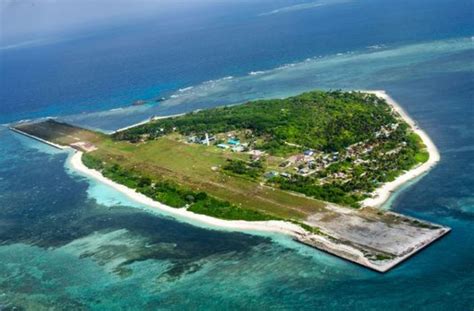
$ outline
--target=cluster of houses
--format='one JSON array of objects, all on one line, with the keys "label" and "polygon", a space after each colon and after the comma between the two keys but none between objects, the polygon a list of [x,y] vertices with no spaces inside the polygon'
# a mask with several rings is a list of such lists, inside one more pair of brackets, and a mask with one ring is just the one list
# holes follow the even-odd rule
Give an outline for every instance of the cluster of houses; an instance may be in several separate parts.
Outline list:
[{"label": "cluster of houses", "polygon": [[[362,159],[363,155],[369,153],[377,146],[378,142],[372,142],[364,141],[352,145],[340,152],[334,152],[326,153],[310,149],[305,150],[303,153],[292,155],[280,163],[278,169],[269,171],[264,174],[265,179],[270,179],[279,176],[286,178],[291,178],[292,174],[304,176],[308,176],[324,170],[332,164],[351,158],[354,164],[363,164],[371,161]],[[187,142],[208,145],[212,145],[225,150],[230,150],[234,152],[245,152],[249,154],[252,161],[259,161],[265,152],[251,148],[248,143],[242,143],[238,137],[232,133],[217,136],[206,134],[200,137],[194,136],[187,137]],[[392,124],[387,127],[383,127],[376,133],[376,137],[388,137],[393,131],[397,129],[398,124]],[[335,172],[322,179],[332,179],[347,180],[351,176],[343,172]],[[399,152],[402,147],[386,153],[394,152]]]},{"label": "cluster of houses", "polygon": [[[324,153],[311,150],[306,150],[303,154],[295,155],[290,157],[279,166],[286,167],[293,166],[297,173],[303,176],[307,176],[324,169],[334,163],[351,159],[355,165],[364,164],[375,161],[365,157],[364,155],[371,153],[380,143],[380,141],[362,141],[347,147],[346,149],[340,152]],[[398,127],[398,123],[393,123],[386,127],[382,127],[375,135],[376,138],[388,138]],[[335,172],[320,180],[323,182],[326,180],[337,179],[344,182],[350,180],[350,173],[340,172]],[[385,155],[395,154],[399,152],[406,146],[407,142],[402,142],[399,146],[389,151],[385,152]],[[348,170],[353,171],[350,167]]]},{"label": "cluster of houses", "polygon": [[[302,154],[292,155],[279,164],[280,170],[272,170],[265,173],[264,176],[267,180],[279,176],[289,178],[293,175],[288,172],[288,168],[293,168],[296,172],[294,173],[304,176],[310,175],[322,169],[339,160],[339,153],[337,152],[326,154],[311,149],[307,149]],[[191,136],[187,137],[187,142],[190,143],[201,144],[209,146],[212,145],[218,148],[235,152],[246,152],[249,154],[252,161],[258,161],[266,152],[259,150],[250,148],[248,143],[242,143],[239,138],[232,134],[228,134],[224,137],[206,134],[202,136]]]},{"label": "cluster of houses", "polygon": [[382,126],[380,130],[375,133],[375,136],[376,138],[381,137],[389,137],[391,133],[397,129],[399,125],[398,123],[393,123],[385,127],[386,126]]},{"label": "cluster of houses", "polygon": [[217,144],[217,147],[223,149],[230,149],[234,152],[240,152],[244,151],[248,149],[248,144],[246,143],[241,144],[240,140],[234,137],[229,137],[231,138],[228,138],[226,143],[221,143]]},{"label": "cluster of houses", "polygon": [[304,176],[310,175],[320,170],[325,168],[331,164],[339,160],[339,152],[329,153],[325,153],[327,154],[310,149],[307,149],[301,154],[293,155],[288,158],[279,165],[282,168],[286,168],[293,167],[297,174]]},{"label": "cluster of houses", "polygon": [[210,136],[206,133],[204,137],[192,136],[187,137],[187,141],[188,143],[192,143],[208,145],[208,146],[217,139],[216,138],[215,136]]}]

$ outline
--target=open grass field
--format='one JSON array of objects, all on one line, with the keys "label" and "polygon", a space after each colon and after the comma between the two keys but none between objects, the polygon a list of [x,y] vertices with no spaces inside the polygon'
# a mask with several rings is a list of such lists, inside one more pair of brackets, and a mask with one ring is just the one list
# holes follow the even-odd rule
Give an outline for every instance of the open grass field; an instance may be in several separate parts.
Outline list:
[{"label": "open grass field", "polygon": [[96,145],[100,148],[90,154],[108,163],[117,163],[124,168],[132,170],[153,179],[173,180],[183,186],[188,187],[196,191],[203,191],[217,198],[231,202],[244,208],[263,211],[276,217],[302,219],[324,208],[325,203],[299,195],[275,189],[262,185],[258,182],[247,178],[228,174],[217,168],[225,164],[227,159],[246,159],[248,155],[219,149],[213,146],[208,147],[203,145],[189,144],[177,141],[173,136],[166,136],[159,139],[138,144],[105,139]]}]

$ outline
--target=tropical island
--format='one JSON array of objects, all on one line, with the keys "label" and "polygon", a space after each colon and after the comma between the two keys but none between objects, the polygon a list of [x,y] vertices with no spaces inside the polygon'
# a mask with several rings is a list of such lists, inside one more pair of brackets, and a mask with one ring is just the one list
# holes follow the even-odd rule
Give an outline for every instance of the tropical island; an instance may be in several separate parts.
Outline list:
[{"label": "tropical island", "polygon": [[78,150],[71,160],[72,165],[79,171],[109,184],[146,204],[164,209],[172,213],[220,226],[234,228],[277,231],[292,235],[299,241],[381,272],[386,271],[448,232],[449,228],[399,214],[377,209],[397,186],[429,170],[440,158],[431,141],[393,100],[382,92],[369,92],[315,91],[284,99],[259,100],[237,105],[213,108],[165,118],[154,118],[108,135],[52,120],[16,124],[12,129],[62,148],[68,146]]}]

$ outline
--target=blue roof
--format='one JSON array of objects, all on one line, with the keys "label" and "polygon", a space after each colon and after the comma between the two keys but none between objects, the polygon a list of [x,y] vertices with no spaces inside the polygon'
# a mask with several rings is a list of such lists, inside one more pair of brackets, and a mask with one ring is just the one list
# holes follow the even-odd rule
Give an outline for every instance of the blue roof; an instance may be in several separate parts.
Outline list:
[{"label": "blue roof", "polygon": [[237,139],[228,139],[227,143],[233,145],[239,145],[240,143],[241,142]]}]

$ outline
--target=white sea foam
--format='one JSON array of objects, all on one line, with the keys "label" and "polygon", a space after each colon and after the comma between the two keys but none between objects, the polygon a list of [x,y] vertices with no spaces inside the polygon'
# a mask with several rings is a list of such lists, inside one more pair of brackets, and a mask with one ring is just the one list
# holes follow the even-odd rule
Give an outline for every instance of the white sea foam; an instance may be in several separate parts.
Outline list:
[{"label": "white sea foam", "polygon": [[179,92],[185,92],[193,89],[193,86],[188,86],[190,87],[181,88],[177,91]]},{"label": "white sea foam", "polygon": [[302,3],[294,5],[283,7],[259,14],[259,16],[266,16],[284,13],[286,13],[304,10],[313,9],[329,5],[333,5],[345,3],[351,1],[349,0],[334,0],[330,1],[317,1],[305,3]]},{"label": "white sea foam", "polygon": [[381,49],[386,48],[386,45],[384,44],[376,44],[374,45],[369,46],[366,48],[373,50],[377,50]]},{"label": "white sea foam", "polygon": [[[122,111],[111,111],[72,116],[72,123],[81,125],[82,120],[97,120],[93,127],[98,127],[99,121],[105,118],[112,119],[116,117],[122,120],[125,115],[141,113],[142,119],[158,114],[163,114],[163,110],[182,105],[193,104],[193,109],[240,103],[254,99],[274,97],[278,98],[290,96],[317,88],[324,89],[338,88],[343,89],[368,88],[367,81],[373,81],[375,74],[380,81],[385,80],[400,79],[399,75],[403,75],[404,71],[396,71],[380,76],[379,73],[387,68],[403,67],[414,62],[425,62],[447,53],[453,53],[473,49],[471,36],[459,39],[443,40],[387,48],[365,48],[360,50],[330,55],[318,55],[298,62],[286,64],[276,68],[263,71],[254,70],[243,76],[238,77],[228,76],[218,79],[210,80],[193,86],[186,91],[177,92],[156,106],[141,106],[127,107]],[[369,61],[371,66],[366,66]]]},{"label": "white sea foam", "polygon": [[202,83],[203,84],[214,84],[219,82],[224,81],[230,80],[234,78],[233,76],[226,76],[224,77],[219,79],[209,80]]},{"label": "white sea foam", "polygon": [[6,50],[20,48],[38,45],[41,44],[45,43],[48,41],[45,39],[36,39],[32,40],[29,40],[13,44],[6,45],[4,46],[0,46],[0,50]]},{"label": "white sea foam", "polygon": [[[471,39],[469,37],[462,39],[438,41],[389,48],[371,49],[366,48],[356,51],[341,52],[331,55],[319,55],[293,63],[289,63],[273,69],[262,71],[257,70],[251,71],[246,75],[238,77],[229,76],[204,82],[193,86],[192,90],[174,93],[169,99],[162,102],[158,108],[165,109],[182,105],[192,105],[196,108],[203,108],[240,103],[254,99],[274,97],[278,98],[290,96],[317,88],[324,89],[348,89],[370,87],[366,85],[367,81],[373,81],[373,76],[388,67],[387,59],[395,60],[397,66],[403,66],[408,63],[425,61],[433,58],[440,54],[451,53],[468,49],[472,49]],[[390,75],[384,75],[379,79],[398,79],[396,75],[404,73],[395,71]],[[150,115],[156,114],[152,107],[149,111]],[[365,66],[369,61],[372,66]],[[389,63],[393,67],[393,61]],[[357,75],[353,74],[356,69]]]},{"label": "white sea foam", "polygon": [[275,68],[276,69],[270,70],[270,72],[280,70],[282,70],[296,66],[296,65],[300,63],[287,63]]}]

